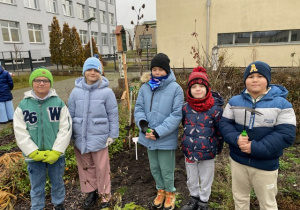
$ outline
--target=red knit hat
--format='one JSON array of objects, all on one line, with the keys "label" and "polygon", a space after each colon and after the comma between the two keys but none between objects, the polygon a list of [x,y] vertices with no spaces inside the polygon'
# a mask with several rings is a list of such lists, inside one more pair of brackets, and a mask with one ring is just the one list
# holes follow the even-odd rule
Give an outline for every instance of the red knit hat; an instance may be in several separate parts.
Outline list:
[{"label": "red knit hat", "polygon": [[209,82],[207,73],[205,68],[199,66],[199,67],[194,68],[192,73],[189,75],[188,84],[188,90],[190,90],[191,86],[195,84],[203,84],[206,88],[208,92],[209,90]]}]

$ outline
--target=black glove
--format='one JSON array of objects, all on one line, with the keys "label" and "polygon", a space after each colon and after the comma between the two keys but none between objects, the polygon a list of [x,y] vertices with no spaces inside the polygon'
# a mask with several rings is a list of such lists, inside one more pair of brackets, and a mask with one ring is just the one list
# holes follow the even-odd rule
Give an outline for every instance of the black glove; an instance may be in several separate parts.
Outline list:
[{"label": "black glove", "polygon": [[153,129],[153,134],[157,140],[159,137],[159,136],[155,129]]},{"label": "black glove", "polygon": [[145,120],[141,120],[139,123],[140,129],[141,127],[141,132],[145,134],[146,134],[148,127],[149,129],[148,125],[149,123]]}]

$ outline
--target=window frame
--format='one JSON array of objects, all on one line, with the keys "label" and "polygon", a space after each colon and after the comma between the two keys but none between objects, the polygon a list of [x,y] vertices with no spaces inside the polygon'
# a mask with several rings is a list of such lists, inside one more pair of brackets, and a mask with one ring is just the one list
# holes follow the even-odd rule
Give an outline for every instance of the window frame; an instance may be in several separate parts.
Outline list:
[{"label": "window frame", "polygon": [[79,35],[82,45],[86,45],[88,43],[87,39],[88,41],[88,32],[85,30],[79,30]]},{"label": "window frame", "polygon": [[[0,23],[0,24],[3,40],[4,43],[20,43],[21,41],[21,37],[19,25],[19,22],[9,21],[1,20]],[[18,40],[19,41],[13,41],[12,31],[10,30],[16,30],[17,32],[18,38],[17,36]],[[5,37],[3,33],[5,32],[2,30],[6,28],[7,30],[7,34],[8,32],[9,39],[8,41],[4,39]],[[13,23],[17,26],[15,27],[10,26],[10,23]],[[3,26],[2,23],[5,22],[7,23],[7,27]]]},{"label": "window frame", "polygon": [[101,36],[101,42],[103,46],[106,45],[108,45],[108,41],[107,36],[108,33],[103,33],[102,31]]},{"label": "window frame", "polygon": [[[9,4],[13,5],[14,4],[14,0],[0,0],[0,3]],[[9,2],[8,3],[8,1],[9,1]]]},{"label": "window frame", "polygon": [[106,16],[105,18],[106,14],[105,11],[101,10],[99,10],[100,22],[101,23],[105,24],[106,22]]},{"label": "window frame", "polygon": [[57,14],[58,13],[57,6],[57,0],[45,0],[46,11],[48,12]]},{"label": "window frame", "polygon": [[81,19],[85,19],[85,5],[77,3],[78,13],[78,18]]},{"label": "window frame", "polygon": [[62,0],[63,14],[65,16],[73,17],[72,1],[70,0]]},{"label": "window frame", "polygon": [[[282,45],[295,44],[299,44],[300,40],[300,29],[294,29],[290,30],[276,30],[260,31],[244,32],[224,33],[218,33],[217,36],[217,45],[220,46],[234,46],[234,47],[238,46],[267,45]],[[250,37],[249,42],[241,43],[236,43],[236,38],[237,34],[244,34],[250,34]],[[258,41],[260,37],[254,37],[256,33],[259,34],[259,33],[264,34],[270,34],[269,41],[262,41],[264,42]],[[223,43],[224,41],[219,37],[227,35],[232,36],[232,41],[229,43]],[[297,37],[298,40],[293,40],[293,31],[298,31],[299,35],[299,38]],[[268,37],[265,38],[268,39]]]},{"label": "window frame", "polygon": [[[38,2],[37,0],[23,0],[24,6],[25,8],[34,9],[36,10],[39,9]],[[30,5],[33,4],[35,5]]]},{"label": "window frame", "polygon": [[[39,24],[29,23],[27,25],[29,40],[29,42],[32,44],[39,44],[43,43],[43,36],[42,29],[42,25]],[[33,39],[35,40],[31,41],[30,39],[31,35],[30,37],[30,32],[32,31]],[[37,41],[37,33],[39,33],[40,37],[40,41]],[[34,27],[32,29],[28,27],[31,25]],[[39,26],[39,28],[35,28],[35,26]]]}]

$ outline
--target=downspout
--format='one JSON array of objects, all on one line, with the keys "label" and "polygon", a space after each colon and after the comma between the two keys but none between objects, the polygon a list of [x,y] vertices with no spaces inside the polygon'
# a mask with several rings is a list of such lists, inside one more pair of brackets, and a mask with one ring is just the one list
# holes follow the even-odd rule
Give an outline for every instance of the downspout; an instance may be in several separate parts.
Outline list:
[{"label": "downspout", "polygon": [[207,5],[206,3],[207,9],[207,18],[206,33],[206,53],[205,51],[206,55],[206,68],[208,68],[209,56],[209,39],[210,23],[210,11],[211,1],[209,0],[207,0]]}]

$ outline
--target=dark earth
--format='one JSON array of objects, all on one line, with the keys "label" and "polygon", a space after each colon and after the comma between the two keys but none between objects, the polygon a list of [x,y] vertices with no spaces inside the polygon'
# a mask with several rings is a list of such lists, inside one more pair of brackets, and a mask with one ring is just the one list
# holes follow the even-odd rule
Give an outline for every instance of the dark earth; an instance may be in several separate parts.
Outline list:
[{"label": "dark earth", "polygon": [[[116,192],[124,191],[124,193],[121,197],[121,201],[118,205],[124,207],[124,205],[133,202],[137,205],[141,206],[146,209],[151,209],[151,204],[156,195],[155,183],[150,171],[146,149],[140,145],[138,147],[138,160],[136,160],[134,148],[114,155],[110,160],[111,166],[113,205],[114,206],[118,203],[118,199],[120,199],[120,194]],[[86,194],[81,193],[78,180],[78,176],[74,174],[74,180],[65,180],[66,186],[66,192],[65,205],[66,209],[82,209],[81,206]],[[188,190],[186,184],[186,177],[183,154],[180,150],[177,150],[176,156],[175,186],[180,195],[180,199],[185,203],[188,199]],[[30,209],[30,197],[20,199],[19,197],[14,209],[19,210],[26,210]],[[14,141],[14,134],[1,139],[0,146],[5,145],[13,141]],[[51,198],[49,194],[46,198],[46,206],[45,210],[53,209],[53,205],[51,203]],[[17,146],[8,151],[13,152],[20,151]],[[6,151],[0,151],[0,156],[2,156]],[[99,209],[96,205],[94,209]]]},{"label": "dark earth", "polygon": [[[111,209],[135,209],[133,208],[124,208],[125,205],[133,202],[137,205],[147,209],[151,209],[153,200],[156,195],[155,183],[150,171],[146,149],[142,146],[138,144],[138,160],[136,160],[134,147],[113,155],[110,161],[111,165],[112,189]],[[189,200],[189,193],[186,184],[186,176],[183,153],[180,149],[176,149],[176,156],[175,181],[175,186],[177,190],[177,205],[182,206]],[[68,210],[82,209],[82,203],[86,195],[81,193],[76,169],[73,173],[68,172],[70,179],[65,180],[66,191],[65,206]],[[229,152],[226,143],[221,155],[217,157],[215,168],[215,181],[218,180],[218,183],[230,183],[225,172],[228,161]],[[295,198],[291,197],[290,192],[280,192],[277,197],[278,206],[280,210],[296,210],[300,209],[300,202],[295,194]],[[278,186],[283,189],[289,185],[284,177],[288,176],[288,173],[295,173],[296,177],[300,176],[299,164],[294,165],[289,171],[280,171]],[[14,192],[17,197],[17,202],[13,209],[20,210],[30,210],[30,199],[29,194],[24,195]],[[6,145],[14,141],[14,134],[1,137],[0,142],[0,146]],[[211,202],[221,204],[229,198],[218,197],[218,193],[211,197]],[[292,152],[296,157],[300,157],[300,144],[294,144],[294,149],[288,152]],[[46,206],[45,210],[53,209],[50,195],[46,196]],[[16,146],[7,151],[0,150],[0,157],[5,153],[21,151]],[[259,209],[259,205],[256,199],[251,199],[251,209]],[[290,158],[285,155],[280,158],[286,162]],[[99,210],[100,202],[91,210]],[[296,180],[295,186],[299,191],[298,183]],[[117,205],[122,208],[116,208]],[[181,209],[177,207],[174,209]]]}]

